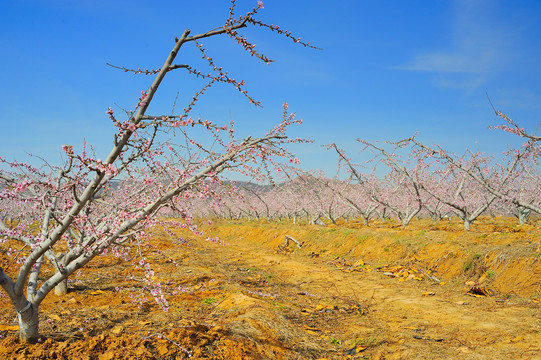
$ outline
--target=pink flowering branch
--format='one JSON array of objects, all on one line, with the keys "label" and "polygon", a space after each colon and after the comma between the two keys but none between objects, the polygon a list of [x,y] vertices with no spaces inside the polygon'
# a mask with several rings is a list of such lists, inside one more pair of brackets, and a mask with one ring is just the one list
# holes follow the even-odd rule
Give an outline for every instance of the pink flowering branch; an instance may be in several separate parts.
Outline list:
[{"label": "pink flowering branch", "polygon": [[491,126],[490,129],[499,129],[512,134],[522,137],[526,138],[534,142],[537,142],[541,140],[541,136],[538,136],[527,132],[510,118],[506,115],[500,111],[495,108],[487,93],[487,98],[495,114],[506,122],[509,125],[501,125]]},{"label": "pink flowering branch", "polygon": [[[193,222],[188,205],[191,200],[216,196],[218,193],[207,184],[220,184],[220,174],[229,169],[258,180],[272,179],[272,169],[283,161],[300,162],[286,148],[288,144],[305,142],[305,139],[289,139],[286,134],[290,126],[302,123],[284,105],[283,121],[262,137],[235,138],[233,123],[223,126],[201,118],[192,118],[190,114],[199,98],[215,83],[230,83],[244,95],[244,81],[237,82],[215,64],[197,44],[197,40],[223,34],[237,37],[236,31],[251,24],[250,20],[263,5],[259,5],[244,16],[233,20],[236,2],[232,1],[227,25],[190,37],[190,30],[185,30],[181,37],[177,38],[163,65],[156,70],[131,69],[115,66],[123,71],[155,76],[148,89],[142,91],[133,109],[126,112],[127,119],[121,120],[110,107],[106,112],[116,128],[111,151],[104,157],[97,156],[92,146],[85,143],[80,152],[68,144],[61,146],[66,160],[62,168],[38,169],[22,163],[9,163],[0,158],[0,162],[11,166],[11,171],[0,171],[0,218],[0,245],[10,239],[22,242],[26,247],[19,255],[15,254],[18,272],[0,268],[0,285],[9,297],[18,315],[21,340],[33,342],[39,337],[39,306],[50,292],[99,255],[112,254],[125,261],[135,261],[129,249],[140,248],[149,238],[149,231],[160,222],[156,216],[167,209],[175,209],[183,219],[183,225],[195,234],[203,235]],[[187,66],[173,64],[183,45],[188,42],[194,42],[215,74],[188,102],[181,114],[164,116],[147,116],[147,111],[166,75],[173,69],[185,68],[193,74],[199,74]],[[145,273],[145,287],[159,304],[166,310],[167,302],[162,284],[153,280],[152,269],[139,250],[137,263]],[[212,140],[213,146],[209,147],[205,138],[199,139],[194,127],[198,128]],[[55,269],[51,274],[41,271],[49,266]],[[241,41],[243,47],[251,53],[252,47]],[[249,101],[257,105],[255,100],[249,97]]]}]

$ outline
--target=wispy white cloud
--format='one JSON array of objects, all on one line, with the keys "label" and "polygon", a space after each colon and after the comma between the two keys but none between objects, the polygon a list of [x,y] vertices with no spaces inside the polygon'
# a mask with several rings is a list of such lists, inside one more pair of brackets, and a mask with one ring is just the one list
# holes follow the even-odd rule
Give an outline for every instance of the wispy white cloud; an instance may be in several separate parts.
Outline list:
[{"label": "wispy white cloud", "polygon": [[451,78],[447,77],[436,77],[432,79],[432,84],[439,88],[444,89],[452,89],[463,90],[468,93],[472,92],[481,86],[486,80],[486,78],[482,76],[477,76],[473,77],[468,77],[464,79],[458,79],[455,77]]},{"label": "wispy white cloud", "polygon": [[[524,88],[515,88],[511,91],[505,89],[501,89],[497,92],[490,96],[495,98],[492,100],[495,102],[497,107],[503,109],[511,107],[519,109],[532,110],[537,110],[541,109],[541,94],[533,92],[528,89]],[[536,122],[538,118],[536,118],[531,120]]]},{"label": "wispy white cloud", "polygon": [[[444,44],[439,48],[414,55],[410,60],[401,65],[395,67],[395,69],[411,71],[419,71],[439,74],[439,78],[433,79],[432,83],[441,88],[449,88],[464,89],[470,91],[480,86],[486,80],[506,67],[511,60],[512,54],[511,48],[513,41],[514,33],[507,30],[505,22],[499,21],[499,17],[495,13],[494,3],[489,0],[480,1],[462,0],[456,0],[453,4],[453,15],[451,19],[451,30],[449,44]],[[465,74],[456,79],[457,74]],[[463,78],[469,74],[470,78]]]},{"label": "wispy white cloud", "polygon": [[410,62],[405,65],[397,67],[398,69],[416,71],[452,73],[484,73],[493,70],[497,64],[497,56],[488,52],[482,52],[476,49],[472,50],[464,49],[454,52],[438,52],[416,55]]}]

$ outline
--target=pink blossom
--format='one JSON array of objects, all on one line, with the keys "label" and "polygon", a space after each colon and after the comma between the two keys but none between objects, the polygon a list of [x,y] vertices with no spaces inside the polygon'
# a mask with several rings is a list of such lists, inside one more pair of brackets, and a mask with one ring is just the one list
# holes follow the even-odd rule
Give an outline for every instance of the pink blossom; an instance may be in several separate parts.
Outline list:
[{"label": "pink blossom", "polygon": [[26,189],[28,185],[26,180],[25,180],[21,183],[16,185],[15,187],[15,191],[18,192],[22,191]]},{"label": "pink blossom", "polygon": [[259,0],[258,0],[257,4],[258,2],[258,8],[264,8],[263,3],[263,1]]},{"label": "pink blossom", "polygon": [[67,154],[72,154],[73,152],[73,146],[69,145],[62,145],[62,150]]}]

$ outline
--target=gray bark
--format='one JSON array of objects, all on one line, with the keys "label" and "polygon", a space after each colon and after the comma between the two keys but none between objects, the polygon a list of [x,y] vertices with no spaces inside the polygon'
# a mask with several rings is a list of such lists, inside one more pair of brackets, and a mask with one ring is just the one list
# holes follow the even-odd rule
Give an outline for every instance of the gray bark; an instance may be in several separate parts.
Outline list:
[{"label": "gray bark", "polygon": [[39,306],[28,302],[29,307],[25,311],[18,312],[19,330],[19,337],[22,341],[30,343],[37,343],[39,336]]},{"label": "gray bark", "polygon": [[54,294],[58,296],[66,295],[68,291],[67,280],[67,278],[63,280],[54,288]]}]

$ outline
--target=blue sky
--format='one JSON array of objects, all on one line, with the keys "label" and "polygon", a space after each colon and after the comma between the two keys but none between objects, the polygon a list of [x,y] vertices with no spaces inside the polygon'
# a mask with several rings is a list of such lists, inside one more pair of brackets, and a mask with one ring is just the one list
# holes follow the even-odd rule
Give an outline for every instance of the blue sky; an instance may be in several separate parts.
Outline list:
[{"label": "blue sky", "polygon": [[[324,169],[332,176],[337,157],[320,146],[334,141],[361,160],[366,157],[354,139],[361,138],[371,141],[398,140],[419,131],[419,138],[429,144],[436,143],[457,152],[469,149],[495,153],[505,150],[506,144],[515,146],[519,142],[510,135],[487,129],[498,122],[486,98],[487,91],[495,106],[529,130],[534,131],[540,122],[541,104],[541,1],[349,1],[333,0],[289,1],[265,0],[259,19],[279,25],[323,50],[306,49],[260,28],[247,29],[242,32],[275,62],[269,66],[253,59],[226,36],[203,41],[209,55],[235,77],[246,81],[246,90],[263,104],[263,109],[252,108],[242,96],[225,86],[213,88],[200,102],[195,114],[222,124],[234,117],[240,135],[262,135],[279,120],[284,99],[305,123],[291,130],[291,136],[314,138],[315,144],[293,147],[304,168]],[[131,1],[67,0],[29,1],[0,1],[1,42],[0,65],[0,156],[9,159],[28,160],[27,153],[37,154],[54,163],[58,161],[61,144],[71,144],[77,147],[85,140],[104,156],[109,152],[114,130],[105,112],[108,106],[133,108],[140,92],[148,87],[151,78],[127,74],[106,66],[106,62],[131,68],[159,68],[173,45],[173,36],[180,36],[186,27],[198,34],[222,25],[228,13],[229,2],[220,0],[194,1]],[[180,106],[201,86],[181,70],[168,76],[149,113],[169,113],[178,90]],[[205,69],[192,45],[182,49],[177,61]],[[255,0],[238,0],[238,9],[248,9],[257,4]]]}]

